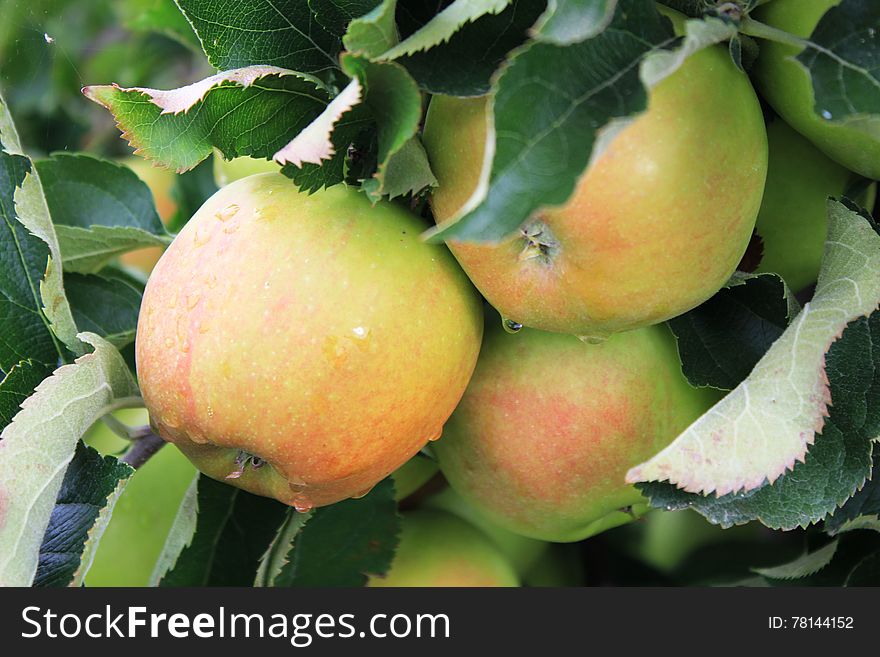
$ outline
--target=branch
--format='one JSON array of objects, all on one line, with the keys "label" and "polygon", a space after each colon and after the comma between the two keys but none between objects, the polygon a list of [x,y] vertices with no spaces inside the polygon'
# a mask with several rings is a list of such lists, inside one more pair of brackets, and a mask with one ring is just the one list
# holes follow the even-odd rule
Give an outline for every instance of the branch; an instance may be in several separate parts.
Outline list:
[{"label": "branch", "polygon": [[167,443],[160,437],[151,431],[137,440],[133,442],[131,447],[120,460],[136,469],[141,467]]}]

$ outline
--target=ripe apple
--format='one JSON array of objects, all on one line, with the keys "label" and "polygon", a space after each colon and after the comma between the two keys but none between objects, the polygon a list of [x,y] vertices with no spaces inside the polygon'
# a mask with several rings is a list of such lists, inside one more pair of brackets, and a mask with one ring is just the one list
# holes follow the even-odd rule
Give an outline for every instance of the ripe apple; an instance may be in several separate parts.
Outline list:
[{"label": "ripe apple", "polygon": [[[779,118],[768,123],[769,165],[766,189],[755,229],[763,242],[763,256],[758,271],[779,273],[792,290],[798,291],[816,281],[821,263],[827,231],[827,197],[841,197],[852,181],[852,174],[825,155]],[[873,208],[874,194],[873,187],[857,201]]]},{"label": "ripe apple", "polygon": [[548,545],[545,541],[541,541],[516,534],[498,525],[488,518],[477,508],[465,500],[451,488],[448,487],[424,501],[424,508],[441,510],[457,516],[483,532],[507,558],[518,574],[522,576],[531,570],[546,552]]},{"label": "ripe apple", "polygon": [[[132,156],[124,159],[121,163],[132,169],[137,176],[149,187],[152,193],[157,211],[163,223],[167,223],[174,215],[177,209],[177,203],[171,194],[175,180],[175,172],[156,165],[152,162],[138,156]],[[120,257],[121,263],[149,274],[161,256],[163,251],[162,247],[156,246],[135,250],[124,254]]]},{"label": "ripe apple", "polygon": [[400,542],[390,570],[384,577],[371,577],[369,587],[519,587],[519,579],[513,567],[486,535],[463,520],[451,514],[439,511],[421,510],[403,514]]},{"label": "ripe apple", "polygon": [[[131,476],[115,506],[109,523],[102,537],[84,582],[88,586],[148,586],[154,569],[185,493],[196,474],[195,468],[173,445],[167,445]],[[103,454],[118,454],[129,445],[100,422],[83,439]],[[149,420],[144,410],[117,411],[118,419],[133,425],[144,424]]]},{"label": "ripe apple", "polygon": [[572,336],[525,329],[513,336],[503,331],[499,322],[490,322],[476,370],[459,406],[446,425],[443,438],[434,447],[442,471],[454,489],[498,525],[523,536],[558,542],[577,541],[629,521],[646,510],[646,501],[635,488],[624,483],[626,471],[662,449],[715,401],[715,393],[692,388],[682,375],[674,339],[665,324],[615,335],[600,345],[587,345]]},{"label": "ripe apple", "polygon": [[[450,249],[488,301],[514,324],[601,339],[615,332],[654,324],[685,312],[709,298],[729,279],[749,243],[763,192],[767,163],[767,141],[761,109],[747,77],[734,67],[726,50],[713,46],[694,55],[650,93],[648,110],[617,134],[577,184],[572,197],[563,206],[545,209],[527,221],[516,234],[495,245],[450,240]],[[433,97],[427,115],[423,141],[439,184],[430,201],[438,224],[452,218],[475,191],[481,169],[486,139],[486,98]]]},{"label": "ripe apple", "polygon": [[[752,71],[756,83],[762,95],[785,120],[831,158],[847,168],[871,179],[880,179],[880,140],[869,138],[865,132],[847,125],[833,123],[834,116],[817,114],[814,107],[815,99],[811,78],[807,69],[794,59],[803,49],[796,46],[763,39],[760,44],[760,55]],[[755,10],[753,15],[757,20],[801,38],[809,37],[822,17],[830,8],[840,4],[840,0],[775,0]]]},{"label": "ripe apple", "polygon": [[240,157],[229,160],[224,159],[220,153],[215,151],[214,155],[213,166],[215,180],[218,186],[222,187],[241,178],[260,173],[271,173],[280,171],[280,166],[272,160],[259,159],[248,157]]},{"label": "ripe apple", "polygon": [[155,428],[163,438],[177,445],[204,474],[258,494],[272,497],[303,510],[363,494],[440,434],[444,423],[457,404],[472,373],[481,342],[483,320],[478,295],[446,249],[422,242],[423,221],[392,202],[372,205],[362,193],[341,185],[311,195],[300,193],[290,180],[275,172],[241,179],[216,192],[195,214],[162,257],[146,286],[137,330],[136,357],[141,390]]}]

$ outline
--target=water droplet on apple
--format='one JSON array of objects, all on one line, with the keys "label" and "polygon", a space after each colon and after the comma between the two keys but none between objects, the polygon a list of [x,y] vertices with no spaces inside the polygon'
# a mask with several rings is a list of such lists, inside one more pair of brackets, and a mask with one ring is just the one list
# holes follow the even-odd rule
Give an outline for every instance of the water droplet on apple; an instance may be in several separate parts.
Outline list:
[{"label": "water droplet on apple", "polygon": [[352,332],[355,337],[360,340],[364,340],[369,336],[370,330],[368,327],[358,326],[354,328],[353,327]]},{"label": "water droplet on apple", "polygon": [[300,494],[293,498],[293,505],[296,511],[301,513],[305,513],[310,512],[314,505],[312,501],[308,499],[305,495]]},{"label": "water droplet on apple", "polygon": [[233,234],[238,230],[240,226],[240,222],[234,222],[224,227],[223,232],[226,234]]},{"label": "water droplet on apple", "polygon": [[513,320],[504,318],[506,319],[502,319],[502,325],[505,331],[512,334],[519,332],[523,328],[522,324]]},{"label": "water droplet on apple", "polygon": [[212,234],[205,226],[199,225],[196,229],[193,240],[196,247],[200,247],[206,245],[210,241]]},{"label": "water droplet on apple", "polygon": [[190,310],[194,309],[198,303],[200,299],[200,294],[197,290],[189,294],[187,298],[187,308]]},{"label": "water droplet on apple", "polygon": [[209,324],[205,322],[200,322],[198,325],[198,332],[201,334],[205,334],[209,332],[210,328]]},{"label": "water droplet on apple", "polygon": [[372,490],[374,486],[370,486],[370,487],[364,490],[353,495],[352,494],[352,499],[360,499],[364,497],[369,494]]},{"label": "water droplet on apple", "polygon": [[443,432],[443,428],[441,426],[428,440],[431,442],[439,440],[441,437]]},{"label": "water droplet on apple", "polygon": [[293,474],[288,477],[288,482],[291,487],[301,488],[306,486],[306,482],[300,475]]},{"label": "water droplet on apple", "polygon": [[598,335],[583,335],[581,336],[577,336],[579,340],[580,340],[586,344],[592,345],[596,345],[604,343],[608,338],[608,336]]},{"label": "water droplet on apple", "polygon": [[230,205],[216,213],[215,217],[222,222],[225,222],[232,218],[239,210],[239,206],[236,204],[230,204]]},{"label": "water droplet on apple", "polygon": [[189,437],[192,442],[199,444],[207,444],[208,440],[206,436],[200,432],[196,430],[196,431],[189,431]]}]

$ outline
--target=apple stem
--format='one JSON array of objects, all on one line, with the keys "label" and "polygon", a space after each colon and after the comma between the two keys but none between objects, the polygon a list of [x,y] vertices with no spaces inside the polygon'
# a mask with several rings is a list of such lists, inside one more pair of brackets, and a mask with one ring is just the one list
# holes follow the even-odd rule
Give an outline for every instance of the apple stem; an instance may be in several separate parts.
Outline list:
[{"label": "apple stem", "polygon": [[148,425],[133,427],[122,422],[109,413],[101,418],[101,421],[115,434],[121,438],[132,441],[139,440],[151,434],[152,430]]},{"label": "apple stem", "polygon": [[743,34],[758,38],[772,41],[801,48],[805,48],[809,43],[809,41],[755,20],[749,17],[745,17],[742,21],[739,30]]},{"label": "apple stem", "polygon": [[149,433],[143,436],[133,443],[131,447],[120,460],[137,470],[141,467],[156,453],[167,443],[156,434],[149,430]]}]

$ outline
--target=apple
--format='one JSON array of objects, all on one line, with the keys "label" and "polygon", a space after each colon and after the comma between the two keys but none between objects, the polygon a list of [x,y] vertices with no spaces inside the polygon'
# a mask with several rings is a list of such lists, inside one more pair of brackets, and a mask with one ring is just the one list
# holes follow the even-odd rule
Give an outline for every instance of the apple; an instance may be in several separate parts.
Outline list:
[{"label": "apple", "polygon": [[[806,137],[832,159],[847,168],[871,179],[880,179],[880,140],[870,138],[866,132],[848,125],[833,123],[834,117],[828,114],[816,113],[814,92],[811,77],[807,69],[794,59],[804,48],[768,40],[761,40],[760,54],[752,73],[759,91],[775,110],[794,128]],[[755,19],[801,38],[809,38],[822,17],[830,8],[840,4],[840,0],[775,0],[756,9],[753,15]]]},{"label": "apple", "polygon": [[439,511],[419,510],[403,514],[400,542],[390,570],[384,577],[374,576],[369,581],[369,587],[519,587],[519,579],[513,567],[495,545],[481,531],[454,515]]},{"label": "apple", "polygon": [[272,160],[259,159],[248,157],[240,157],[229,160],[224,159],[220,153],[215,151],[213,162],[214,177],[218,186],[222,187],[241,178],[260,173],[271,173],[280,171],[280,166]]},{"label": "apple", "polygon": [[692,388],[682,375],[674,339],[665,324],[617,334],[599,345],[585,344],[573,336],[525,329],[514,335],[504,332],[499,322],[490,322],[474,375],[458,407],[446,425],[443,438],[433,447],[444,475],[459,494],[497,524],[514,533],[546,541],[567,542],[580,540],[627,522],[645,512],[647,503],[635,487],[625,484],[626,470],[659,452],[717,400],[714,392]]},{"label": "apple", "polygon": [[399,501],[405,499],[418,490],[440,471],[435,461],[421,454],[417,454],[392,473],[395,487],[395,498]]},{"label": "apple", "polygon": [[[121,163],[127,166],[148,186],[153,196],[157,212],[163,222],[167,224],[174,215],[177,209],[177,204],[172,195],[176,174],[172,171],[157,165],[139,156],[132,156],[122,160]],[[163,251],[162,247],[156,246],[136,250],[125,253],[119,258],[123,264],[149,274],[161,256]]]},{"label": "apple", "polygon": [[[112,515],[99,544],[85,579],[86,586],[148,586],[153,571],[184,496],[196,473],[195,468],[173,445],[166,445],[130,477],[114,507]],[[114,435],[106,426],[98,422],[83,439],[103,454],[120,454],[130,443]],[[149,420],[144,410],[117,411],[117,419],[132,425],[143,425]]]},{"label": "apple", "polygon": [[[579,181],[571,198],[560,207],[545,209],[526,221],[518,232],[499,243],[478,243],[450,240],[449,247],[480,291],[512,326],[521,325],[600,340],[616,332],[651,325],[686,312],[712,296],[729,279],[750,241],[762,196],[767,166],[767,139],[760,105],[747,77],[735,68],[725,48],[711,47],[696,54],[650,92],[648,109],[616,135]],[[477,188],[486,142],[486,98],[432,97],[422,138],[439,185],[430,200],[438,225],[454,217]]]},{"label": "apple", "polygon": [[[851,173],[827,157],[779,118],[768,123],[769,165],[766,189],[755,229],[763,243],[763,256],[758,271],[779,273],[792,290],[798,291],[816,281],[821,263],[827,231],[827,212],[826,203],[828,196],[840,198],[853,181]],[[874,196],[873,185],[869,192],[857,200],[869,208],[873,207]]]},{"label": "apple", "polygon": [[534,567],[547,550],[548,543],[516,534],[498,525],[488,518],[477,508],[466,501],[451,488],[448,487],[424,501],[423,508],[441,510],[457,516],[482,531],[506,557],[519,575],[523,576]]},{"label": "apple", "polygon": [[161,258],[147,284],[137,329],[136,358],[141,391],[157,433],[178,446],[204,474],[305,510],[363,494],[441,434],[443,424],[457,404],[472,373],[480,347],[483,319],[478,295],[445,247],[423,243],[424,222],[401,206],[386,202],[372,206],[366,196],[342,184],[308,196],[278,172],[243,178],[217,191],[194,215]]}]

